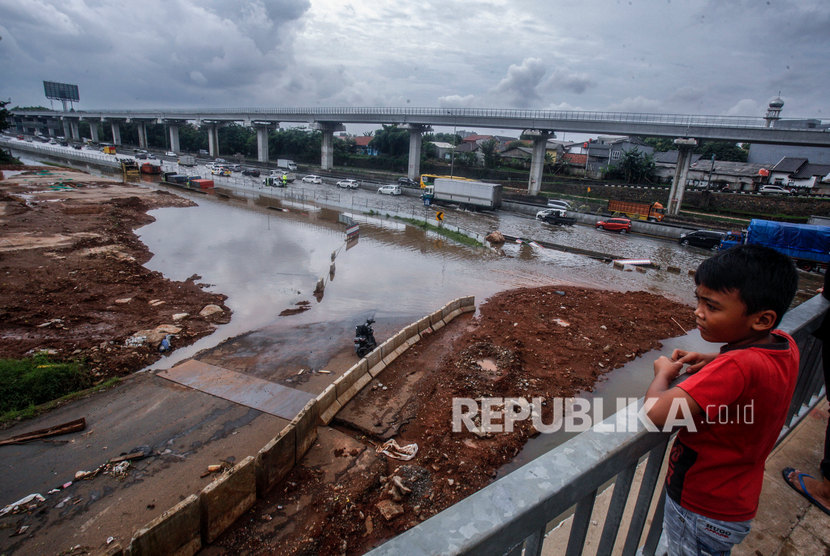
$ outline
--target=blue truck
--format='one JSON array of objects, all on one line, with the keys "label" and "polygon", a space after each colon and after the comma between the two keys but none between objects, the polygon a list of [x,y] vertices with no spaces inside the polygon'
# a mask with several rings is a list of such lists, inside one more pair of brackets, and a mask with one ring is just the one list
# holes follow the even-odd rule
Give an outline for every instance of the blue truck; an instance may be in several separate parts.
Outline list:
[{"label": "blue truck", "polygon": [[758,219],[753,219],[746,230],[741,232],[730,232],[721,242],[719,249],[726,249],[739,244],[752,244],[770,247],[791,257],[800,269],[809,271],[827,267],[830,262],[830,227],[814,225],[777,222]]}]

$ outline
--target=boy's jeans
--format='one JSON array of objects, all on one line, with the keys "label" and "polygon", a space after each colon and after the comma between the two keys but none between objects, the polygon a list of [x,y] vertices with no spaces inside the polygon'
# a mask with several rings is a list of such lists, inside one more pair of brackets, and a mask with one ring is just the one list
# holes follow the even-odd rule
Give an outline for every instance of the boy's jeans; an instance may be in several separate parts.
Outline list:
[{"label": "boy's jeans", "polygon": [[728,555],[733,547],[744,539],[750,530],[751,520],[739,522],[722,521],[706,517],[683,508],[666,494],[663,527],[669,550],[669,555],[696,556],[715,556]]}]

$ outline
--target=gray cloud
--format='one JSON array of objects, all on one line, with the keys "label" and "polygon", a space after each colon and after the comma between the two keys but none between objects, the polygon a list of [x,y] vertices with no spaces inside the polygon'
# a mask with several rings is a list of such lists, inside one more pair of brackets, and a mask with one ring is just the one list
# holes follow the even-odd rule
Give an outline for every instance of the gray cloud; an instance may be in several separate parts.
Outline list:
[{"label": "gray cloud", "polygon": [[0,96],[20,105],[48,105],[42,91],[42,80],[79,83],[82,102],[77,108],[370,105],[536,107],[719,114],[761,115],[769,99],[781,91],[786,100],[784,117],[815,117],[827,111],[826,53],[830,51],[830,5],[821,0],[778,0],[766,4],[748,0],[697,2],[619,2],[612,0],[565,4],[534,0],[519,3],[499,0],[477,2],[474,8],[459,0],[427,0],[395,3],[364,0],[127,0],[115,3],[98,0],[0,0]]}]

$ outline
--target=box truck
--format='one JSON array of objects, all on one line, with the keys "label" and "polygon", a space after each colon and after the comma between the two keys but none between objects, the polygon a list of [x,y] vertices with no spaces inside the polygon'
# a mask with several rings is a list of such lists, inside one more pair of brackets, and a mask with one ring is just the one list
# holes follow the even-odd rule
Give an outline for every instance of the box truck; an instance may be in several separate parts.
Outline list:
[{"label": "box truck", "polygon": [[485,209],[495,209],[501,205],[502,197],[502,185],[476,181],[448,178],[436,178],[432,186],[426,186],[422,195],[425,203],[440,202],[458,204],[466,208]]}]

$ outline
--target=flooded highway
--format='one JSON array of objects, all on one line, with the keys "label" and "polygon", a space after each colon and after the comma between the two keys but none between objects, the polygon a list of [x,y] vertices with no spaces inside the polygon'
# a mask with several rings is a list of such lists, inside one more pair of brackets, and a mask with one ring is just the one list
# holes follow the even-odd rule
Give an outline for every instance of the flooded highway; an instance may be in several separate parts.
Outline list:
[{"label": "flooded highway", "polygon": [[[244,188],[249,200],[225,200],[173,190],[194,200],[199,207],[161,209],[151,212],[157,221],[137,231],[154,255],[146,266],[179,281],[198,273],[211,290],[226,294],[234,314],[231,323],[194,345],[179,350],[155,366],[162,369],[224,340],[263,327],[296,341],[300,329],[302,341],[320,340],[349,346],[355,324],[374,314],[379,334],[415,319],[454,298],[474,294],[479,303],[497,291],[517,287],[559,283],[622,290],[644,290],[692,303],[692,284],[688,271],[709,255],[707,251],[685,248],[669,241],[599,231],[587,226],[555,227],[524,216],[501,212],[473,213],[445,208],[445,223],[484,234],[497,229],[507,234],[591,249],[625,257],[650,258],[661,266],[672,265],[682,268],[681,274],[652,269],[642,272],[617,270],[610,264],[576,254],[508,242],[499,252],[489,248],[464,246],[435,233],[380,215],[384,210],[430,216],[435,212],[422,206],[418,198],[381,196],[367,190],[343,191],[329,185],[291,184],[287,190],[327,194],[327,200],[351,208],[343,211],[317,207],[313,202],[278,201],[279,211],[260,206],[258,195],[275,193],[251,178]],[[344,212],[361,225],[358,243],[347,246],[339,214]],[[309,309],[286,317],[278,314],[306,302]],[[313,290],[321,277],[325,282],[325,291],[318,301]]]}]

